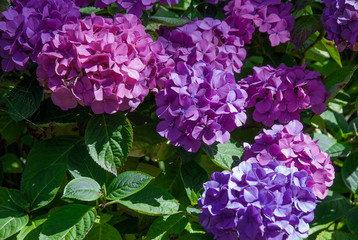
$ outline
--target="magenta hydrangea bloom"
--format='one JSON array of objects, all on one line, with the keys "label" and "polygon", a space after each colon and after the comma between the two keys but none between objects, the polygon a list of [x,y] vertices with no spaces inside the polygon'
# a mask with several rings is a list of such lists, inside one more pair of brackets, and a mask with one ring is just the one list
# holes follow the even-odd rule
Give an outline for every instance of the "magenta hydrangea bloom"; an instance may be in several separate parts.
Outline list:
[{"label": "magenta hydrangea bloom", "polygon": [[306,182],[310,179],[305,171],[299,171],[296,167],[288,168],[275,162],[273,162],[263,167],[256,163],[242,162],[237,167],[233,168],[232,172],[227,171],[219,172],[214,172],[211,176],[210,181],[204,183],[204,191],[201,197],[198,201],[198,205],[203,211],[200,217],[200,222],[206,231],[214,235],[215,240],[235,240],[239,239],[272,240],[280,240],[284,239],[297,240],[308,237],[309,223],[314,219],[314,210],[316,206],[316,199],[311,189],[306,186]]},{"label": "magenta hydrangea bloom", "polygon": [[294,18],[290,13],[293,6],[291,3],[283,3],[279,0],[232,0],[224,9],[228,16],[225,20],[234,30],[233,32],[244,39],[246,44],[251,42],[252,35],[256,26],[260,32],[268,33],[271,44],[271,46],[276,46],[282,43],[284,43],[290,40],[290,32],[293,28],[294,24]]},{"label": "magenta hydrangea bloom", "polygon": [[337,46],[339,51],[342,51],[347,48],[358,52],[358,2],[350,0],[324,0],[325,6],[326,6],[321,17],[321,19],[327,32],[327,38],[334,41]]},{"label": "magenta hydrangea bloom", "polygon": [[23,1],[15,1],[15,7],[10,6],[7,11],[2,12],[0,24],[0,55],[2,58],[2,68],[6,73],[15,69],[22,71],[28,66],[29,58],[29,53],[33,62],[36,62],[38,55],[44,44],[48,42],[53,35],[67,22],[76,22],[80,17],[79,8],[70,0],[45,0],[41,1],[35,0],[25,0]]},{"label": "magenta hydrangea bloom", "polygon": [[64,25],[62,31],[58,32],[50,42],[44,46],[42,53],[38,56],[38,65],[37,74],[43,85],[52,91],[51,97],[54,103],[64,110],[76,107],[78,104],[91,106],[94,113],[113,113],[119,110],[134,110],[144,99],[151,89],[156,86],[155,78],[156,66],[160,65],[160,61],[166,61],[168,57],[157,58],[164,50],[154,44],[150,35],[145,32],[145,28],[137,17],[130,14],[124,15],[118,14],[112,19],[104,18],[94,14],[76,23]]},{"label": "magenta hydrangea bloom", "polygon": [[302,132],[303,126],[299,121],[295,120],[284,126],[280,125],[274,125],[271,129],[267,130],[255,137],[255,144],[245,146],[246,150],[244,156],[244,160],[251,162],[258,163],[263,166],[268,165],[272,160],[284,164],[288,167],[295,167],[301,170],[305,170],[310,177],[307,183],[307,187],[311,188],[316,196],[321,199],[325,198],[328,193],[328,189],[333,183],[335,175],[335,171],[330,159],[330,155],[321,151],[320,147],[317,145],[317,141],[313,141],[309,135]]},{"label": "magenta hydrangea bloom", "polygon": [[267,126],[273,126],[275,119],[282,123],[287,123],[292,120],[299,120],[301,111],[312,107],[312,111],[317,114],[321,114],[326,108],[324,103],[327,96],[327,91],[320,78],[320,73],[303,69],[305,65],[302,66],[286,67],[283,63],[276,69],[270,66],[260,67],[254,67],[254,73],[239,82],[248,94],[249,98],[246,107],[255,107],[253,114],[254,121],[261,122]]},{"label": "magenta hydrangea bloom", "polygon": [[242,62],[246,56],[246,52],[244,48],[244,43],[242,39],[230,33],[230,27],[224,22],[211,18],[206,18],[202,20],[196,20],[193,22],[173,30],[172,31],[165,27],[160,29],[158,41],[162,43],[165,48],[168,55],[170,55],[175,62],[183,61],[191,65],[201,61],[203,61],[209,64],[216,69],[225,71],[233,74],[240,71],[243,64]]},{"label": "magenta hydrangea bloom", "polygon": [[156,97],[156,103],[158,107],[156,112],[159,118],[164,119],[157,125],[157,132],[162,136],[170,140],[173,145],[178,146],[183,146],[186,151],[195,152],[199,149],[202,140],[206,145],[211,145],[216,141],[223,144],[229,140],[231,131],[240,126],[246,122],[246,116],[244,106],[247,95],[245,91],[236,83],[233,75],[224,71],[211,68],[207,63],[203,62],[196,63],[192,67],[183,62],[178,62],[176,66],[176,73],[172,73],[169,78],[165,83],[165,87],[159,91]]}]

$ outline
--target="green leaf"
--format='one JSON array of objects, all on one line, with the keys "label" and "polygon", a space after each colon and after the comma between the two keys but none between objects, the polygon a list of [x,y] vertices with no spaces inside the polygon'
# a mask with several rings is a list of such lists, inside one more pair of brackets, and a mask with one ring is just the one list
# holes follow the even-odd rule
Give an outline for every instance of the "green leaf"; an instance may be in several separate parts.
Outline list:
[{"label": "green leaf", "polygon": [[83,14],[91,15],[92,13],[96,13],[102,10],[100,8],[96,8],[91,6],[87,7],[80,8],[80,13]]},{"label": "green leaf", "polygon": [[24,172],[22,176],[21,186],[21,190],[24,194],[30,204],[30,209],[35,210],[46,205],[53,200],[61,184],[67,169],[67,162],[69,153],[75,145],[79,138],[73,136],[69,137],[62,136],[39,142],[31,149],[31,150],[28,156]]},{"label": "green leaf", "polygon": [[333,41],[330,41],[325,38],[323,38],[320,43],[324,46],[324,47],[329,53],[331,57],[341,68],[343,67],[342,64],[340,54],[338,50]]},{"label": "green leaf", "polygon": [[342,171],[342,176],[343,180],[348,188],[355,194],[358,189],[358,152],[355,152],[345,159],[343,164]]},{"label": "green leaf", "polygon": [[[18,206],[10,196],[10,192],[7,188],[0,187],[0,239],[5,239],[11,236],[22,229],[27,223],[29,219],[28,215],[24,213],[24,210]],[[17,191],[16,189],[11,191]]]},{"label": "green leaf", "polygon": [[312,3],[314,1],[312,0],[299,0],[295,1],[296,12],[297,11],[298,11],[304,8],[308,5]]},{"label": "green leaf", "polygon": [[2,138],[6,140],[7,144],[9,145],[16,141],[21,135],[24,131],[27,125],[23,122],[15,122],[9,115],[4,113],[5,112],[0,112],[0,134]]},{"label": "green leaf", "polygon": [[183,184],[180,175],[180,163],[181,162],[177,161],[176,162],[168,164],[165,169],[165,171],[161,172],[155,179],[153,182],[153,185],[162,188],[166,190],[178,199],[179,199],[179,195],[183,195],[186,199],[186,193],[184,193],[183,188]]},{"label": "green leaf", "polygon": [[353,233],[358,233],[358,226],[357,222],[358,218],[358,206],[355,207],[349,210],[346,216],[346,221],[348,229]]},{"label": "green leaf", "polygon": [[320,20],[320,15],[305,15],[300,17],[296,20],[295,25],[291,33],[291,42],[293,43],[297,50],[302,47],[304,43],[311,35],[317,31],[320,31],[323,27],[323,26]]},{"label": "green leaf", "polygon": [[354,73],[358,67],[358,65],[355,65],[351,66],[346,66],[341,69],[338,70],[340,71],[335,71],[328,76],[327,77],[324,81],[324,83],[327,89],[329,89],[330,96],[328,100],[326,101],[328,102],[335,98],[339,91],[343,89],[345,86],[351,79]]},{"label": "green leaf", "polygon": [[350,193],[350,189],[348,189],[344,182],[342,177],[342,173],[340,172],[335,172],[335,176],[333,185],[330,188],[330,190],[334,191],[334,192],[342,194],[346,193]]},{"label": "green leaf", "polygon": [[100,185],[94,180],[90,178],[86,177],[80,177],[82,178],[77,178],[70,181],[66,186],[64,190],[63,197],[64,198],[68,198],[75,199],[83,201],[93,201],[98,199],[102,194],[100,190]]},{"label": "green leaf", "polygon": [[0,13],[8,9],[8,8],[10,4],[10,0],[0,0]]},{"label": "green leaf", "polygon": [[107,240],[111,239],[116,240],[122,240],[122,238],[120,234],[117,230],[117,229],[112,226],[108,224],[98,224],[96,223],[88,234],[85,238],[85,240]]},{"label": "green leaf", "polygon": [[344,144],[340,143],[335,139],[331,138],[326,135],[318,133],[314,133],[313,136],[313,140],[319,140],[317,144],[318,144],[322,151],[329,153],[331,158],[337,158],[342,156],[346,156],[350,151],[351,150],[351,146],[347,144]]},{"label": "green leaf", "polygon": [[150,176],[141,172],[133,171],[128,171],[118,175],[111,183],[108,188],[107,193],[108,191],[108,195],[106,198],[110,200],[115,200],[124,198],[129,196],[139,191],[145,187],[145,186],[154,178]]},{"label": "green leaf", "polygon": [[345,118],[343,114],[338,113],[331,110],[327,110],[320,115],[327,125],[328,128],[334,133],[339,132],[341,131],[345,133],[349,131],[349,127],[348,123]]},{"label": "green leaf", "polygon": [[192,205],[196,205],[198,199],[197,194],[199,190],[203,188],[203,183],[207,181],[208,180],[208,176],[205,170],[201,167],[194,161],[190,161],[185,163],[181,166],[181,177],[184,184],[187,195]]},{"label": "green leaf", "polygon": [[179,233],[184,230],[185,227],[188,221],[186,216],[182,213],[172,215],[168,216],[161,216],[156,219],[150,227],[148,231],[146,239],[149,240],[164,240],[168,239],[169,234],[174,233]]},{"label": "green leaf", "polygon": [[166,191],[160,188],[150,185],[149,185],[140,191],[126,198],[116,201],[119,203],[137,212],[148,215],[169,215],[177,213],[179,208],[179,204],[173,197],[173,196]]},{"label": "green leaf", "polygon": [[199,240],[213,240],[213,236],[211,234],[207,234],[199,223],[190,221],[185,228],[186,232],[185,230],[184,234],[180,234],[180,236],[178,240],[194,240],[192,239]]},{"label": "green leaf", "polygon": [[160,168],[155,166],[150,163],[139,162],[135,170],[149,175],[155,178],[163,171]]},{"label": "green leaf", "polygon": [[89,154],[85,146],[81,145],[76,145],[70,153],[69,155],[68,168],[71,174],[74,178],[87,177],[91,178],[97,182],[102,186],[106,181],[107,175],[106,171],[102,168],[96,163],[94,161]]},{"label": "green leaf", "polygon": [[117,175],[117,168],[122,167],[128,155],[129,150],[131,146],[133,136],[132,135],[132,130],[129,120],[121,113],[110,115],[106,114],[96,115],[91,118],[87,126],[85,134],[85,141],[89,150],[89,153],[96,163],[109,172]]},{"label": "green leaf", "polygon": [[173,145],[169,144],[167,140],[159,135],[156,131],[156,124],[150,123],[137,126],[133,129],[134,133],[133,134],[134,138],[132,147],[129,156],[136,157],[141,157],[146,156],[150,157],[154,161],[165,161],[174,157],[176,152]]},{"label": "green leaf", "polygon": [[150,23],[151,22],[154,22],[159,23],[166,26],[175,27],[184,25],[190,22],[186,19],[178,18],[173,18],[165,17],[153,16],[149,18]]},{"label": "green leaf", "polygon": [[350,208],[350,203],[348,199],[343,196],[330,191],[328,195],[321,203],[317,204],[317,206],[315,212],[315,216],[314,223],[320,224],[324,224],[333,221],[335,221],[346,215],[346,214]]},{"label": "green leaf", "polygon": [[16,155],[11,153],[8,153],[0,157],[0,162],[2,162],[3,167],[3,171],[6,173],[21,173],[23,170],[22,164],[20,160]]},{"label": "green leaf", "polygon": [[322,231],[321,234],[320,232],[316,238],[316,240],[332,240],[332,236],[333,232],[326,231]]},{"label": "green leaf", "polygon": [[8,111],[11,118],[17,122],[27,118],[33,114],[39,107],[41,102],[43,91],[42,87],[40,87],[39,82],[35,79],[25,79],[16,86],[8,95],[6,99],[6,103],[8,107]]},{"label": "green leaf", "polygon": [[47,219],[47,217],[45,216],[41,216],[37,218],[36,218],[23,228],[21,230],[17,235],[16,238],[18,240],[38,240],[39,238],[40,233],[42,229],[43,224]]},{"label": "green leaf", "polygon": [[202,211],[201,209],[190,206],[189,205],[186,209],[187,213],[199,221],[199,216],[201,215]]},{"label": "green leaf", "polygon": [[324,230],[327,230],[330,225],[331,227],[332,223],[332,222],[329,223],[321,225],[314,225],[312,224],[309,229],[309,235],[308,240],[315,240],[318,234]]},{"label": "green leaf", "polygon": [[[333,239],[331,240],[358,240],[358,235],[340,231],[336,231],[333,233],[333,237],[329,240]],[[356,220],[355,222],[357,221],[357,217],[355,220]]]},{"label": "green leaf", "polygon": [[244,151],[243,147],[230,140],[228,142],[224,144],[214,143],[215,144],[209,146],[204,144],[202,145],[202,149],[207,153],[215,164],[227,170],[231,170],[233,167],[238,165],[244,153]]},{"label": "green leaf", "polygon": [[40,240],[57,240],[61,239],[72,240],[76,240],[83,239],[85,235],[89,232],[96,219],[96,210],[90,206],[78,204],[65,205],[67,206],[62,207],[53,213],[44,224],[42,230],[40,234]]}]

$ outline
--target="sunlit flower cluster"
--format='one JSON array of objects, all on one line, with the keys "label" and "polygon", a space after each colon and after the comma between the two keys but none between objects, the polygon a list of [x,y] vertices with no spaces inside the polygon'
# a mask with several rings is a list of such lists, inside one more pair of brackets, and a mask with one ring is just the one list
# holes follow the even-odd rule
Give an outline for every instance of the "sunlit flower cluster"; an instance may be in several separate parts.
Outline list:
[{"label": "sunlit flower cluster", "polygon": [[296,167],[288,168],[277,163],[273,162],[263,167],[256,163],[242,162],[231,171],[215,172],[211,175],[210,181],[204,183],[204,192],[198,202],[199,206],[203,211],[200,217],[200,221],[203,226],[208,232],[213,234],[216,240],[228,240],[247,239],[264,240],[287,239],[297,240],[308,237],[309,223],[313,220],[314,216],[313,212],[316,206],[316,199],[310,188],[306,187],[306,183],[309,178],[305,171],[298,171]]},{"label": "sunlit flower cluster", "polygon": [[193,65],[193,67],[183,62],[178,62],[176,68],[176,72],[171,74],[163,89],[161,89],[156,97],[156,101],[158,108],[156,112],[159,118],[164,119],[157,125],[157,130],[160,135],[170,140],[173,145],[179,146],[183,146],[186,151],[195,152],[199,149],[202,140],[206,145],[211,145],[216,141],[221,143],[225,143],[229,140],[231,131],[240,126],[246,122],[246,115],[244,110],[244,106],[247,95],[235,81],[234,76],[221,70],[213,69],[206,62],[200,62]]},{"label": "sunlit flower cluster", "polygon": [[22,1],[14,1],[15,6],[10,6],[8,10],[2,12],[0,24],[0,55],[2,58],[1,66],[4,71],[8,72],[16,69],[21,71],[26,69],[28,65],[30,57],[32,61],[36,62],[38,56],[42,49],[43,45],[49,42],[54,35],[65,23],[72,22],[77,22],[80,17],[80,9],[70,0],[26,0]]},{"label": "sunlit flower cluster", "polygon": [[261,32],[269,34],[269,38],[272,46],[276,46],[282,43],[284,43],[290,40],[290,32],[293,28],[294,24],[294,18],[290,13],[293,6],[291,3],[281,3],[281,0],[232,0],[224,9],[228,17],[224,20],[232,27],[233,31],[237,35],[244,39],[246,43],[250,43],[255,27]]},{"label": "sunlit flower cluster", "polygon": [[247,92],[249,96],[246,107],[255,107],[253,114],[253,120],[261,122],[267,126],[272,126],[276,120],[282,123],[287,123],[292,120],[300,120],[300,112],[304,109],[312,108],[312,111],[317,114],[321,114],[326,108],[324,103],[327,96],[327,91],[320,78],[320,73],[303,69],[306,66],[295,66],[291,68],[281,64],[277,69],[270,66],[258,67],[254,67],[254,73],[241,81],[239,82]]},{"label": "sunlit flower cluster", "polygon": [[37,74],[43,85],[52,91],[51,97],[54,103],[64,110],[76,107],[78,103],[91,106],[94,113],[113,113],[119,110],[135,109],[144,99],[150,89],[155,87],[155,68],[157,60],[155,50],[161,51],[153,45],[152,38],[145,31],[144,27],[136,16],[130,14],[124,15],[118,14],[112,19],[105,18],[93,15],[78,22],[64,25],[62,30],[46,45],[39,56]]},{"label": "sunlit flower cluster", "polygon": [[322,152],[316,141],[313,141],[309,135],[302,132],[303,126],[299,121],[295,120],[286,125],[274,125],[271,129],[267,130],[255,137],[255,143],[251,145],[247,145],[244,159],[249,162],[258,163],[263,167],[273,161],[284,164],[288,167],[295,167],[301,170],[305,170],[311,178],[307,182],[307,187],[312,188],[314,194],[321,199],[325,198],[328,193],[328,187],[332,186],[335,175],[334,169],[329,154]]},{"label": "sunlit flower cluster", "polygon": [[243,40],[238,36],[231,34],[231,29],[227,23],[222,21],[210,18],[206,18],[202,20],[197,20],[193,22],[177,28],[173,30],[164,27],[160,31],[158,41],[162,43],[165,48],[168,55],[176,62],[183,61],[190,65],[203,61],[211,65],[212,68],[225,71],[233,74],[240,72],[243,63],[241,62],[246,58],[246,53]]}]

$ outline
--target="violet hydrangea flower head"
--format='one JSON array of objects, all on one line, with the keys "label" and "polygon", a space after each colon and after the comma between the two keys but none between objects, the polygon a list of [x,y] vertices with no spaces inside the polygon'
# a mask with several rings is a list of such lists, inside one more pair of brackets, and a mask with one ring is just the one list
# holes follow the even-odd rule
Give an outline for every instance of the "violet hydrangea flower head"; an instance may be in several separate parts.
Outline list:
[{"label": "violet hydrangea flower head", "polygon": [[300,112],[304,109],[312,108],[312,111],[317,114],[321,114],[326,108],[324,103],[327,96],[327,91],[320,78],[320,73],[303,69],[305,66],[286,67],[283,63],[276,69],[270,66],[260,67],[254,67],[254,73],[241,81],[240,83],[247,92],[249,96],[247,107],[255,107],[252,118],[256,121],[261,122],[267,126],[273,126],[275,119],[282,123],[287,123],[292,120],[300,120]]},{"label": "violet hydrangea flower head", "polygon": [[43,85],[52,91],[51,97],[54,103],[64,110],[76,107],[78,104],[91,106],[94,113],[113,113],[119,110],[134,110],[144,99],[150,89],[156,86],[153,72],[157,61],[155,51],[161,48],[153,48],[152,38],[145,32],[145,28],[136,16],[129,14],[125,15],[117,14],[114,19],[104,18],[93,14],[78,22],[64,25],[62,31],[58,32],[44,48],[38,59],[38,65],[37,74]]},{"label": "violet hydrangea flower head", "polygon": [[276,46],[282,43],[284,43],[290,40],[290,32],[293,28],[294,24],[294,18],[290,13],[293,6],[291,3],[283,3],[279,0],[232,0],[224,9],[228,17],[224,20],[234,29],[233,32],[242,37],[245,41],[245,43],[250,43],[255,27],[257,27],[260,32],[265,32],[269,34],[269,38],[272,46]]},{"label": "violet hydrangea flower head", "polygon": [[313,141],[309,135],[302,132],[303,126],[299,121],[295,120],[283,126],[281,125],[274,125],[271,129],[267,130],[255,137],[255,144],[245,146],[246,150],[243,158],[249,162],[258,163],[263,167],[273,161],[284,164],[288,167],[296,167],[297,169],[306,171],[311,178],[307,181],[307,187],[311,188],[316,196],[321,199],[325,198],[328,193],[328,187],[332,186],[335,175],[334,169],[330,159],[330,155],[321,151],[320,147],[317,145],[317,141]]},{"label": "violet hydrangea flower head", "polygon": [[33,62],[36,62],[39,54],[44,44],[48,42],[53,35],[67,22],[76,22],[80,17],[79,8],[70,0],[45,0],[41,1],[35,0],[28,0],[24,1],[15,1],[15,7],[10,6],[7,11],[2,12],[1,16],[2,20],[0,23],[0,55],[2,58],[2,68],[6,73],[15,69],[23,71],[27,67],[29,60],[29,53]]},{"label": "violet hydrangea flower head", "polygon": [[162,43],[165,48],[168,55],[170,55],[175,62],[183,61],[191,65],[201,61],[203,61],[211,65],[213,68],[226,71],[233,74],[240,71],[243,64],[242,61],[246,58],[246,53],[243,40],[239,37],[230,33],[230,26],[225,22],[211,18],[205,18],[202,20],[196,20],[192,22],[171,31],[165,27],[160,29],[158,41]]},{"label": "violet hydrangea flower head", "polygon": [[326,6],[321,17],[321,19],[327,32],[327,38],[334,41],[337,46],[339,51],[342,51],[347,48],[358,52],[358,2],[350,0],[324,0],[325,6]]},{"label": "violet hydrangea flower head", "polygon": [[166,82],[164,88],[160,90],[156,97],[156,103],[158,107],[156,112],[159,118],[164,119],[157,125],[157,132],[162,136],[170,140],[173,145],[178,146],[183,146],[186,151],[195,152],[199,149],[202,140],[206,145],[211,145],[216,141],[222,143],[229,141],[231,131],[240,126],[246,122],[246,116],[244,108],[244,104],[247,97],[246,92],[236,83],[233,75],[224,71],[211,68],[209,64],[202,62],[197,63],[192,66],[183,62],[178,62],[176,66],[176,73],[172,73]]},{"label": "violet hydrangea flower head", "polygon": [[211,176],[210,181],[204,183],[204,191],[201,197],[198,201],[198,205],[203,211],[200,217],[200,222],[206,231],[214,235],[215,240],[230,240],[245,239],[265,240],[288,239],[297,240],[308,237],[309,223],[314,219],[314,210],[316,206],[316,199],[311,189],[306,186],[306,183],[310,178],[305,171],[300,171],[294,167],[292,169],[272,161],[269,165],[261,166],[257,163],[241,162],[237,167],[233,168],[232,172],[227,171],[219,172],[214,172]]}]

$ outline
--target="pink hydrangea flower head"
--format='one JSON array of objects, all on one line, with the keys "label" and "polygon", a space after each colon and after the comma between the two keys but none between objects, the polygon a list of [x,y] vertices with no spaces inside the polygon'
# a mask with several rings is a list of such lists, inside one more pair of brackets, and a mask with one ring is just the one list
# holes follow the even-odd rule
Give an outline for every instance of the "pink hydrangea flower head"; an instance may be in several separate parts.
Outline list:
[{"label": "pink hydrangea flower head", "polygon": [[303,69],[306,66],[295,66],[291,68],[282,64],[276,69],[270,66],[260,67],[254,67],[254,73],[239,82],[247,92],[249,96],[247,107],[255,107],[253,117],[255,121],[261,122],[267,126],[272,126],[276,120],[282,123],[287,123],[292,120],[300,120],[300,112],[304,109],[312,108],[312,111],[317,114],[321,114],[326,108],[324,103],[328,94],[320,78],[320,73]]},{"label": "pink hydrangea flower head", "polygon": [[232,74],[221,70],[213,69],[207,62],[200,62],[196,63],[192,66],[183,62],[178,62],[176,66],[176,72],[171,74],[164,87],[161,89],[156,97],[156,103],[158,107],[156,112],[159,118],[164,120],[158,124],[157,130],[160,135],[170,140],[173,145],[178,146],[183,146],[186,151],[195,152],[199,149],[202,141],[209,146],[215,142],[225,143],[229,140],[231,131],[240,126],[246,122],[246,116],[244,108],[244,104],[247,97],[246,92],[240,88]]},{"label": "pink hydrangea flower head", "polygon": [[239,37],[230,33],[230,28],[228,24],[219,20],[211,18],[205,18],[205,19],[192,22],[171,31],[165,27],[160,29],[158,41],[162,43],[165,48],[168,55],[170,55],[175,62],[183,61],[191,65],[201,61],[208,63],[214,68],[220,70],[224,70],[233,74],[240,71],[243,64],[242,62],[246,56],[246,52],[243,46],[244,44],[243,40]]},{"label": "pink hydrangea flower head", "polygon": [[325,6],[321,19],[327,32],[327,38],[334,41],[337,46],[339,51],[342,51],[347,48],[358,52],[358,5],[357,1],[347,0],[324,0]]},{"label": "pink hydrangea flower head", "polygon": [[10,6],[7,11],[2,12],[0,26],[0,55],[2,58],[2,68],[6,73],[15,69],[22,71],[22,70],[26,69],[30,58],[35,62],[44,44],[46,44],[50,39],[65,23],[72,22],[77,22],[80,17],[79,8],[70,0],[45,0],[41,1],[33,0],[28,0],[24,1],[15,1],[15,7]]},{"label": "pink hydrangea flower head", "polygon": [[281,125],[274,125],[271,129],[267,130],[255,137],[255,144],[245,146],[246,150],[244,156],[244,160],[254,163],[258,163],[263,166],[268,164],[273,161],[284,164],[288,167],[295,167],[300,170],[305,170],[310,178],[307,183],[307,187],[310,187],[318,198],[323,199],[328,195],[328,187],[332,186],[335,175],[335,171],[330,159],[330,155],[321,151],[320,147],[317,145],[317,141],[313,141],[309,135],[302,132],[303,126],[299,121],[295,120],[283,126]]},{"label": "pink hydrangea flower head", "polygon": [[294,18],[290,13],[293,6],[291,3],[281,3],[281,0],[272,0],[268,1],[254,0],[232,0],[224,9],[228,17],[224,20],[233,28],[233,32],[244,39],[246,43],[250,43],[255,27],[259,29],[260,32],[265,32],[269,34],[269,38],[272,46],[276,46],[282,43],[284,43],[290,40],[290,32],[293,28],[294,24]]},{"label": "pink hydrangea flower head", "polygon": [[155,87],[155,66],[166,59],[158,59],[154,56],[161,54],[156,52],[160,47],[154,48],[150,35],[145,32],[145,28],[137,17],[131,14],[124,15],[118,14],[112,19],[104,18],[94,14],[76,23],[66,24],[44,48],[38,59],[39,64],[37,74],[43,85],[52,91],[52,98],[55,104],[65,110],[76,107],[78,104],[91,106],[94,113],[113,113],[119,110],[134,110],[144,99],[151,88]]}]

